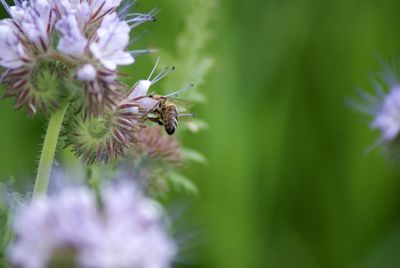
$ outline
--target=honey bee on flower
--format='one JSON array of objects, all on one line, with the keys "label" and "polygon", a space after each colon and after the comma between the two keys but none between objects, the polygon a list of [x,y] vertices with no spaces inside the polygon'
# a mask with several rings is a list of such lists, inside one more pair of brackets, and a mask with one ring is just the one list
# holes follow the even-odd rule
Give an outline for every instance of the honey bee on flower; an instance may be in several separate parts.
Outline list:
[{"label": "honey bee on flower", "polygon": [[146,120],[157,123],[165,128],[165,131],[170,135],[174,134],[175,131],[178,126],[178,119],[189,118],[195,115],[191,113],[186,113],[186,110],[192,106],[191,102],[186,100],[177,98],[179,94],[195,86],[192,84],[172,93],[166,95],[152,94],[148,94],[149,88],[169,74],[174,68],[169,69],[168,67],[165,68],[152,79],[152,76],[159,62],[159,58],[147,79],[138,81],[128,96],[129,99],[135,100],[142,104],[142,106],[145,110],[143,119]]}]

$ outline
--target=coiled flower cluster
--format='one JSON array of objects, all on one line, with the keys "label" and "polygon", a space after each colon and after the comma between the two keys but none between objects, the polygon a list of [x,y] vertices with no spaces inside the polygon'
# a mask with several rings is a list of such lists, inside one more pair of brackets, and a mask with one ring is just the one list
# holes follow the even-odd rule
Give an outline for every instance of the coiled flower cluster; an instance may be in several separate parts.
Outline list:
[{"label": "coiled flower cluster", "polygon": [[126,149],[137,142],[135,134],[146,126],[145,122],[158,102],[146,94],[149,87],[170,72],[166,68],[151,80],[154,69],[148,79],[138,81],[131,89],[119,80],[118,66],[132,64],[135,60],[134,56],[151,50],[128,51],[128,47],[135,41],[130,39],[130,31],[145,22],[155,20],[156,9],[146,13],[129,13],[135,1],[122,3],[121,0],[44,0],[16,1],[14,6],[9,6],[4,0],[1,2],[11,17],[0,21],[0,66],[4,69],[0,81],[6,86],[5,97],[15,97],[15,109],[25,107],[30,116],[39,113],[49,114],[65,105],[69,105],[62,133],[67,147],[71,146],[77,156],[81,156],[88,164],[96,163],[106,163],[125,153]]},{"label": "coiled flower cluster", "polygon": [[[119,65],[127,65],[134,62],[133,52],[126,51],[130,39],[129,34],[131,29],[146,21],[155,20],[153,14],[118,14],[117,9],[122,1],[108,0],[77,1],[69,0],[34,0],[17,2],[15,6],[4,5],[11,18],[0,21],[0,64],[4,69],[2,79],[7,87],[5,96],[15,96],[15,107],[20,108],[25,106],[30,114],[56,107],[65,100],[65,96],[70,96],[83,93],[85,101],[82,103],[88,115],[98,115],[108,108],[115,106],[116,102],[122,98],[124,87],[117,79],[118,74],[116,70]],[[73,92],[76,87],[83,88],[83,92]]]}]

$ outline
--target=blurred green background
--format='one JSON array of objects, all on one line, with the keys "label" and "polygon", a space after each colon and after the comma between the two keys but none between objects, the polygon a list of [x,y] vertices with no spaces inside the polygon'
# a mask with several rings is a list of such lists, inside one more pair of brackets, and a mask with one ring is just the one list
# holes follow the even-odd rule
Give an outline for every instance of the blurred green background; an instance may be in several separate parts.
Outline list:
[{"label": "blurred green background", "polygon": [[[212,35],[199,57],[213,57],[214,65],[199,90],[207,96],[207,103],[196,106],[196,113],[209,124],[209,128],[199,134],[185,136],[185,145],[203,152],[209,160],[208,166],[192,165],[185,171],[199,186],[200,193],[190,213],[202,228],[202,243],[194,250],[197,260],[192,264],[181,267],[236,267],[240,268],[283,267],[400,267],[400,170],[386,160],[378,150],[365,154],[366,149],[377,139],[377,133],[370,132],[367,120],[346,106],[345,98],[356,94],[356,87],[370,89],[369,73],[380,70],[380,59],[397,58],[400,50],[399,18],[400,2],[396,0],[337,0],[333,1],[313,0],[253,0],[249,1],[229,0],[162,0],[141,0],[142,9],[147,10],[155,6],[162,9],[155,24],[148,25],[149,33],[136,48],[151,46],[177,54],[176,38],[184,28],[189,15],[196,13],[199,2],[215,2],[216,6],[197,17],[211,18],[208,28]],[[13,112],[11,100],[0,101],[0,117],[3,124],[0,133],[0,176],[6,180],[12,176],[30,181],[28,185],[32,185],[45,123],[43,118],[27,119],[23,112]],[[146,55],[130,69],[133,81],[147,74],[153,63]],[[179,62],[165,63],[186,66],[182,55]]]}]

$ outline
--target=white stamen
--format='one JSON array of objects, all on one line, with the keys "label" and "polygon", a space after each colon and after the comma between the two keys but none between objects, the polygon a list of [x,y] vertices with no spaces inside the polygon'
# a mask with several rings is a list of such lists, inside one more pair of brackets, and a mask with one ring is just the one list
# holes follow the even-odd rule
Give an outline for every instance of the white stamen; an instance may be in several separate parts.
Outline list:
[{"label": "white stamen", "polygon": [[11,17],[11,15],[10,7],[5,0],[0,0],[0,1],[4,8]]},{"label": "white stamen", "polygon": [[154,72],[158,65],[160,58],[161,57],[158,57],[156,62],[150,74],[147,79],[148,80],[150,80],[152,75],[153,75]]},{"label": "white stamen", "polygon": [[129,53],[133,56],[143,54],[154,53],[158,51],[157,49],[144,49],[142,50],[137,50],[129,51]]},{"label": "white stamen", "polygon": [[181,89],[166,95],[164,96],[167,97],[176,97],[181,93],[195,86],[193,85],[195,84],[190,84],[186,86]]},{"label": "white stamen", "polygon": [[148,34],[148,30],[146,28],[142,33],[135,37],[131,38],[130,43],[129,41],[128,47],[142,39],[144,36]]},{"label": "white stamen", "polygon": [[151,83],[152,85],[156,83],[162,79],[170,73],[175,70],[175,67],[172,67],[170,70],[169,67],[167,67],[165,68],[157,75],[156,76],[152,81],[151,79]]}]

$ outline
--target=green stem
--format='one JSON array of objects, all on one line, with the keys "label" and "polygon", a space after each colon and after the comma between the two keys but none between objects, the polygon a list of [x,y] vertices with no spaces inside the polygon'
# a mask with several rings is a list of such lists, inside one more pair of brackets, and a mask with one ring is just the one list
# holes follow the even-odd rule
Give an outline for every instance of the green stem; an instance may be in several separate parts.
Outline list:
[{"label": "green stem", "polygon": [[100,176],[99,171],[95,165],[91,166],[88,166],[86,172],[86,179],[89,186],[92,189],[96,196],[97,200],[97,201],[101,202],[100,197]]},{"label": "green stem", "polygon": [[45,138],[41,155],[34,188],[33,194],[33,198],[37,197],[41,195],[46,195],[47,190],[55,153],[60,130],[62,125],[63,119],[68,106],[68,104],[62,108],[54,112],[51,116],[49,122],[48,127]]}]

